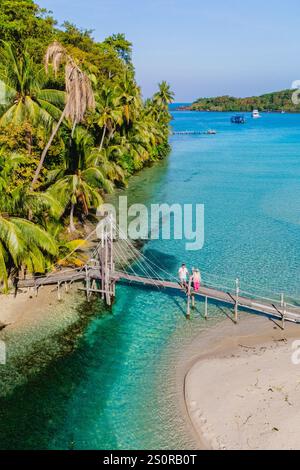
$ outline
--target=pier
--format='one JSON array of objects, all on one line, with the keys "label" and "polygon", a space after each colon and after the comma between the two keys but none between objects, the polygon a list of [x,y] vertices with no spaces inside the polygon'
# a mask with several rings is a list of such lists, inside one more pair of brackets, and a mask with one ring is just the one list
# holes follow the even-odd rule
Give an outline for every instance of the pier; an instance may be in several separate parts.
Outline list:
[{"label": "pier", "polygon": [[190,131],[186,130],[188,131],[174,131],[173,130],[172,135],[215,135],[217,132],[215,130],[199,131]]},{"label": "pier", "polygon": [[[114,240],[118,227],[113,227],[113,223],[110,219],[104,226],[101,240],[97,245],[89,261],[81,268],[68,269],[42,276],[20,280],[18,286],[22,288],[31,288],[38,296],[38,290],[43,286],[54,285],[57,289],[57,294],[59,301],[61,297],[61,291],[63,287],[68,290],[68,285],[81,282],[82,286],[78,288],[86,293],[87,301],[94,294],[99,294],[108,306],[112,305],[116,292],[116,284],[122,282],[131,285],[143,286],[168,292],[176,292],[186,298],[186,316],[189,320],[191,311],[195,306],[196,299],[202,298],[204,302],[204,311],[203,315],[206,320],[209,316],[208,307],[209,300],[232,307],[232,321],[237,324],[239,309],[265,315],[281,322],[280,327],[284,329],[285,321],[300,323],[300,301],[291,302],[289,297],[282,293],[271,298],[251,293],[241,289],[240,280],[236,279],[233,286],[221,286],[216,282],[215,286],[202,281],[200,290],[194,291],[190,280],[187,286],[183,287],[175,276],[145,257],[129,240],[123,239],[123,246],[119,246]],[[125,257],[129,254],[129,258]]]}]

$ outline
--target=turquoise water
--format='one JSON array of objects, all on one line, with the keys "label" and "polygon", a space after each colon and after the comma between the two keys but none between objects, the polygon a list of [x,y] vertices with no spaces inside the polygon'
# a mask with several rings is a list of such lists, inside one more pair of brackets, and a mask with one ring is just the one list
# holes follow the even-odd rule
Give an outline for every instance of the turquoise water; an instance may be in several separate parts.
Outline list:
[{"label": "turquoise water", "polygon": [[[200,252],[185,252],[185,241],[152,240],[143,247],[145,254],[163,263],[167,270],[175,273],[183,259],[189,266],[198,265],[205,272],[204,279],[211,280],[216,276],[216,282],[232,284],[237,275],[245,289],[260,290],[264,293],[285,291],[300,297],[300,144],[300,115],[264,114],[260,121],[249,118],[245,126],[230,124],[230,114],[208,113],[174,112],[173,126],[177,130],[198,130],[217,129],[217,135],[175,136],[171,138],[172,152],[168,159],[132,178],[127,194],[130,202],[205,203],[205,246]],[[8,398],[0,401],[0,448],[108,449],[171,448],[186,448],[194,445],[175,401],[174,382],[174,368],[177,358],[177,352],[203,325],[200,303],[190,323],[184,319],[185,301],[180,296],[134,287],[118,286],[117,300],[111,312],[104,312],[90,324],[76,351],[64,358],[58,359]],[[223,313],[217,306],[210,306],[210,315],[222,317]]]}]

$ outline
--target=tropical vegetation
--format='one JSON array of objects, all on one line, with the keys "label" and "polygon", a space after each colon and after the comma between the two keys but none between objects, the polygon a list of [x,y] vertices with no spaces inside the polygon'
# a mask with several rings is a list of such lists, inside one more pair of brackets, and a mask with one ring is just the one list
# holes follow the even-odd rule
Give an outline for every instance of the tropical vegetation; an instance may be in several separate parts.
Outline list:
[{"label": "tropical vegetation", "polygon": [[106,194],[126,185],[131,174],[167,155],[170,117],[168,105],[174,98],[167,82],[160,83],[153,97],[144,101],[137,83],[132,58],[132,45],[123,34],[114,34],[100,43],[93,40],[92,31],[82,30],[67,21],[59,28],[52,15],[30,0],[2,0],[0,6],[0,289],[7,291],[13,279],[33,273],[41,273],[66,264],[80,265],[80,256],[74,255],[74,250],[85,246],[82,237]]},{"label": "tropical vegetation", "polygon": [[257,96],[242,98],[237,98],[229,96],[223,96],[208,98],[200,98],[193,103],[189,108],[190,110],[199,111],[217,111],[224,112],[228,111],[239,112],[249,112],[255,109],[268,112],[278,112],[282,111],[289,112],[300,112],[300,105],[295,105],[292,100],[292,95],[295,90],[284,90],[282,91],[276,92],[260,95],[262,96]]}]

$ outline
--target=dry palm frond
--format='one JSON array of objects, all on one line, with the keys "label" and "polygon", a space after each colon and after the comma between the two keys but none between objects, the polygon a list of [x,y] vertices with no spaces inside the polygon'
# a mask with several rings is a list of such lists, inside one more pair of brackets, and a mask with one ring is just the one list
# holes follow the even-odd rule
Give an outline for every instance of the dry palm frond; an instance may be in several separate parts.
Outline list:
[{"label": "dry palm frond", "polygon": [[91,82],[88,76],[78,67],[73,58],[69,55],[64,47],[56,41],[54,43],[50,44],[46,52],[45,59],[45,66],[47,72],[50,62],[56,75],[60,67],[64,62],[65,66],[66,105],[65,116],[71,120],[74,127],[79,123],[83,121],[87,110],[95,108],[95,100]]},{"label": "dry palm frond", "polygon": [[76,125],[84,120],[85,112],[90,109],[95,110],[95,100],[91,82],[89,78],[78,66],[74,60],[67,52],[65,48],[56,41],[48,46],[45,56],[45,67],[47,72],[50,63],[53,67],[54,73],[57,73],[61,65],[65,64],[66,105],[57,124],[54,129],[46,146],[42,153],[38,166],[31,184],[31,190],[36,183],[40,174],[46,156],[56,134],[65,117],[71,120],[73,127],[72,135],[74,133]]},{"label": "dry palm frond", "polygon": [[51,63],[52,64],[55,75],[56,75],[58,71],[61,64],[65,61],[66,57],[66,51],[60,43],[56,41],[53,42],[53,43],[48,46],[44,59],[46,72],[48,73],[49,64]]}]

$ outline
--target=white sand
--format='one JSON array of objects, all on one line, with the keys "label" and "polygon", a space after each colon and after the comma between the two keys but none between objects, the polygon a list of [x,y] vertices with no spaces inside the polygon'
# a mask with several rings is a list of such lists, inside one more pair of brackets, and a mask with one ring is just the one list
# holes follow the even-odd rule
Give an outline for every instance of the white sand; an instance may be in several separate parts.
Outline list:
[{"label": "white sand", "polygon": [[57,301],[57,293],[53,286],[48,286],[39,289],[38,296],[32,295],[32,291],[23,288],[16,298],[12,295],[0,295],[0,340],[5,340],[8,350],[9,356],[27,354],[36,343],[59,332],[64,330],[79,320],[79,313],[77,309],[82,299],[75,286],[66,294],[62,289],[61,293],[62,297],[61,301]]},{"label": "white sand", "polygon": [[34,297],[30,298],[30,294],[24,290],[24,293],[20,293],[15,298],[13,294],[3,295],[2,293],[0,296],[0,322],[5,325],[7,324],[11,325],[22,319],[26,315],[32,315],[32,310],[39,309],[48,305],[48,298],[45,298],[45,292],[41,293],[41,294],[38,298]]},{"label": "white sand", "polygon": [[225,322],[211,330],[205,339],[200,335],[193,346],[193,352],[198,344],[198,351],[202,351],[198,360],[194,360],[185,378],[185,399],[189,416],[199,436],[201,444],[210,449],[300,449],[300,365],[294,365],[291,360],[293,340],[300,338],[300,325],[288,324],[284,333],[278,328],[274,329],[274,323],[263,318],[249,316],[237,326]]}]

